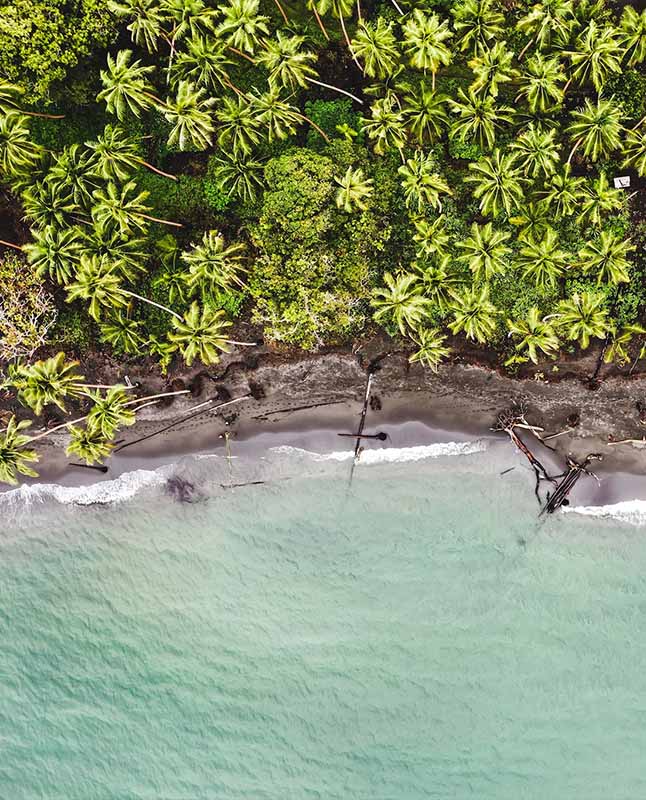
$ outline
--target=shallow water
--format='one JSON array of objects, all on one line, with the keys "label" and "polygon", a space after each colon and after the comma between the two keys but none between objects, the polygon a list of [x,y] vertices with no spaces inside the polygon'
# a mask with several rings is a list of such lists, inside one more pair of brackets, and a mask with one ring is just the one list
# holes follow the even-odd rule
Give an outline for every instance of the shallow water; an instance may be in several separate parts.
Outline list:
[{"label": "shallow water", "polygon": [[[502,478],[482,453],[418,462],[360,467],[348,489],[348,462],[292,458],[268,465],[235,464],[232,476],[221,462],[186,463],[179,472],[195,486],[194,503],[176,503],[155,480],[127,503],[80,508],[45,499],[25,510],[15,503],[0,542],[0,798],[152,798],[285,799],[549,798],[632,799],[646,795],[646,543],[641,526],[569,514],[538,522],[528,476],[519,468]],[[224,480],[260,477],[273,482],[230,490],[219,488]]]}]

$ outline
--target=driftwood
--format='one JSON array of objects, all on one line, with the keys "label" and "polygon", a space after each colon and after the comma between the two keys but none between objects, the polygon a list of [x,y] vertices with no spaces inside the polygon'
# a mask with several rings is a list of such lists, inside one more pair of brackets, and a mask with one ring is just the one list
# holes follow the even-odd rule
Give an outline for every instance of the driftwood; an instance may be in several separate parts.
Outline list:
[{"label": "driftwood", "polygon": [[544,513],[553,513],[562,507],[569,504],[568,496],[581,476],[585,474],[597,478],[588,468],[589,464],[593,461],[602,461],[602,454],[594,453],[588,455],[582,463],[578,463],[572,459],[568,457],[568,471],[552,493],[548,494],[547,501],[541,511],[541,515]]},{"label": "driftwood", "polygon": [[359,426],[355,435],[356,439],[354,454],[349,477],[349,484],[352,485],[353,476],[355,467],[358,462],[361,452],[361,441],[366,420],[367,412],[369,405],[371,388],[373,377],[373,373],[371,370],[368,375]]}]

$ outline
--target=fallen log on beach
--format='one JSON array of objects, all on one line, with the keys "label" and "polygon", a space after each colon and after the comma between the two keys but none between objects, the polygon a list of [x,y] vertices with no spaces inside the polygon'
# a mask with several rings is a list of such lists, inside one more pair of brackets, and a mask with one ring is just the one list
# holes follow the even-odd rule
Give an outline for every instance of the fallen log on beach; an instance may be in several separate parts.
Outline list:
[{"label": "fallen log on beach", "polygon": [[582,463],[578,463],[572,459],[568,457],[568,472],[551,494],[548,494],[547,501],[541,511],[539,516],[545,513],[553,513],[562,507],[569,504],[568,496],[581,476],[585,474],[589,476],[596,477],[588,468],[589,464],[593,461],[601,461],[603,457],[597,453],[592,453],[587,456]]}]

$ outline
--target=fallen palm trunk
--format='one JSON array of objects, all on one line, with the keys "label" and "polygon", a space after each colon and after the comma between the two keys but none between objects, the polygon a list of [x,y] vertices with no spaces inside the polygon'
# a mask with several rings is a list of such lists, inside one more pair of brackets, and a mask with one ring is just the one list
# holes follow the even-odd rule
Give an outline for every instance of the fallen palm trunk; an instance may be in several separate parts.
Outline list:
[{"label": "fallen palm trunk", "polygon": [[350,472],[349,480],[349,484],[351,484],[353,479],[354,469],[359,459],[361,451],[361,441],[365,425],[370,396],[373,374],[371,371],[368,376],[361,415],[357,433],[355,434],[356,440],[353,459]]},{"label": "fallen palm trunk", "polygon": [[568,471],[566,475],[556,487],[553,493],[549,495],[546,503],[541,511],[541,515],[544,513],[553,513],[562,507],[569,504],[568,496],[582,475],[597,477],[587,468],[592,461],[598,460],[602,460],[602,454],[593,453],[588,455],[583,462],[579,464],[572,459],[568,459]]}]

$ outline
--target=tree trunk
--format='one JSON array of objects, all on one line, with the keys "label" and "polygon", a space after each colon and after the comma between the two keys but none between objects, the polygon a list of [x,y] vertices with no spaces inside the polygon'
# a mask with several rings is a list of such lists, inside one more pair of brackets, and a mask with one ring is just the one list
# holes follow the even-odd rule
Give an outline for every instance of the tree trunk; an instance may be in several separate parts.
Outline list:
[{"label": "tree trunk", "polygon": [[274,0],[276,6],[278,7],[286,25],[290,24],[289,23],[289,20],[280,2],[280,0]]},{"label": "tree trunk", "polygon": [[345,40],[348,47],[350,53],[355,63],[363,75],[364,71],[354,52],[346,29],[345,24],[344,18],[342,12],[339,15],[340,22]]},{"label": "tree trunk", "polygon": [[395,8],[400,15],[403,16],[404,14],[403,10],[401,8],[396,1],[397,0],[391,0],[392,3]]},{"label": "tree trunk", "polygon": [[183,227],[183,224],[158,218],[142,213],[138,215],[145,219],[155,222],[163,224],[180,228]]},{"label": "tree trunk", "polygon": [[299,117],[303,120],[308,123],[329,143],[331,140],[323,130],[315,123],[309,118],[305,115],[297,111]]},{"label": "tree trunk", "polygon": [[574,155],[576,151],[580,145],[582,141],[582,139],[578,139],[575,143],[570,153],[566,163],[569,166]]},{"label": "tree trunk", "polygon": [[162,176],[167,177],[171,179],[176,181],[178,180],[177,176],[167,173],[160,169],[154,166],[143,159],[137,158],[136,160],[141,164],[149,169],[154,172]]},{"label": "tree trunk", "polygon": [[350,98],[363,105],[363,100],[345,90],[329,84],[320,81],[315,79],[308,76],[306,80],[310,82],[320,86],[345,95]]},{"label": "tree trunk", "polygon": [[182,319],[181,315],[169,308],[163,305],[144,297],[129,290],[122,289],[121,291],[125,294],[140,300],[144,302],[167,312],[174,316],[176,318],[180,320]]},{"label": "tree trunk", "polygon": [[0,245],[18,250],[22,250],[22,247],[13,243],[3,240],[0,239]]},{"label": "tree trunk", "polygon": [[327,41],[331,41],[328,33],[316,8],[315,3],[312,8],[313,13],[320,28],[323,34]]},{"label": "tree trunk", "polygon": [[29,116],[50,119],[63,119],[67,115],[57,114],[50,114],[39,112],[27,111],[20,108],[20,113]]}]

